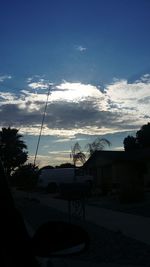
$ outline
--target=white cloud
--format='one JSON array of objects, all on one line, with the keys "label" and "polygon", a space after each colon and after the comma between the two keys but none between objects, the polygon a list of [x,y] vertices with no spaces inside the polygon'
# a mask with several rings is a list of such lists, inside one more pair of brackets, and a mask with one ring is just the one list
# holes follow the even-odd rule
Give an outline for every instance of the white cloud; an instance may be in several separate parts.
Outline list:
[{"label": "white cloud", "polygon": [[[63,91],[64,89],[64,97],[66,93],[67,94],[67,98],[71,99],[72,101],[73,97],[74,97],[78,99],[79,97],[79,99],[83,97],[84,98],[85,96],[85,98],[89,96],[96,97],[102,96],[102,94],[98,89],[97,87],[90,84],[84,84],[77,82],[79,83],[73,83],[65,81],[64,82],[57,86],[55,87],[62,90]],[[70,95],[73,94],[73,96],[72,98],[68,98],[72,96]]]},{"label": "white cloud", "polygon": [[[125,132],[128,130],[124,129],[120,129],[119,126],[115,128],[116,127],[112,128],[104,127],[100,128],[96,126],[94,127],[86,126],[88,127],[75,129],[74,128],[70,129],[53,129],[46,126],[44,126],[42,131],[42,135],[45,136],[53,136],[58,137],[56,138],[62,137],[65,142],[65,140],[66,138],[68,142],[69,141],[68,138],[71,140],[72,139],[78,134],[88,135],[93,136],[98,135],[111,134],[119,132]],[[25,134],[38,136],[40,131],[40,126],[41,126],[40,124],[33,127],[32,126],[26,127],[21,126],[20,131],[23,135]],[[131,130],[135,130],[133,126],[133,129],[129,129]]]},{"label": "white cloud", "polygon": [[33,77],[28,77],[27,79],[27,83],[31,83],[33,81]]},{"label": "white cloud", "polygon": [[70,154],[70,150],[63,150],[59,151],[50,151],[47,153],[54,155],[62,154],[65,155],[65,154],[69,155]]},{"label": "white cloud", "polygon": [[107,109],[106,108],[107,103],[106,103],[104,94],[99,90],[99,88],[90,84],[77,83],[73,83],[65,81],[64,82],[56,86],[56,90],[53,91],[51,95],[51,101],[62,101],[73,102],[77,103],[86,101],[94,103],[95,105],[96,106],[103,110]]},{"label": "white cloud", "polygon": [[21,109],[28,109],[28,111],[39,110],[40,108],[38,104],[38,102],[43,103],[45,103],[46,99],[46,94],[42,94],[30,93],[29,91],[23,90],[21,91],[21,95],[17,95],[13,93],[5,92],[0,92],[0,106],[5,105],[12,105],[10,104],[16,105]]},{"label": "white cloud", "polygon": [[150,83],[150,74],[144,74],[144,75],[140,77],[141,78],[135,81],[138,83],[142,82],[146,83]]},{"label": "white cloud", "polygon": [[28,111],[32,112],[33,111],[37,111],[41,109],[41,105],[42,107],[44,103],[45,104],[47,97],[47,93],[40,93],[34,92],[30,92],[26,90],[22,90],[21,93],[23,94],[19,97],[23,100],[21,104],[20,102],[20,108],[26,109],[27,107]]},{"label": "white cloud", "polygon": [[108,109],[112,112],[119,112],[122,116],[124,119],[128,119],[130,124],[130,118],[133,117],[139,122],[139,120],[142,124],[143,117],[148,116],[149,116],[150,112],[150,83],[142,81],[137,82],[133,83],[129,83],[125,80],[119,80],[121,81],[117,81],[112,84],[107,86],[105,90],[105,94],[107,99],[108,104],[109,102]]},{"label": "white cloud", "polygon": [[39,81],[41,82],[33,82],[28,84],[29,87],[33,89],[48,89],[49,88],[49,84],[48,83],[44,83],[44,81]]},{"label": "white cloud", "polygon": [[4,102],[6,101],[7,103],[14,102],[16,98],[16,95],[8,92],[0,92],[0,104],[6,103]]},{"label": "white cloud", "polygon": [[85,52],[87,49],[88,48],[81,46],[83,45],[78,45],[80,46],[76,46],[76,49],[81,52]]},{"label": "white cloud", "polygon": [[8,79],[12,79],[12,76],[10,75],[1,75],[0,78],[0,82],[3,82]]},{"label": "white cloud", "polygon": [[45,75],[34,75],[32,76],[31,76],[26,79],[27,83],[30,83],[34,81],[34,82],[43,81],[44,81],[44,79]]},{"label": "white cloud", "polygon": [[51,142],[54,143],[65,143],[70,141],[71,140],[73,139],[71,138],[67,138],[69,137],[65,138],[62,138]]}]

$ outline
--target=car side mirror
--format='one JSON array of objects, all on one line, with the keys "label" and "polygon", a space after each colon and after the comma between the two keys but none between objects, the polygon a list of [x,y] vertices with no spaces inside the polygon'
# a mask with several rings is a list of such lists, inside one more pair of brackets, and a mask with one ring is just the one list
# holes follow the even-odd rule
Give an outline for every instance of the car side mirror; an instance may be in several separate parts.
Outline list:
[{"label": "car side mirror", "polygon": [[32,248],[35,256],[42,257],[50,257],[54,256],[56,257],[60,256],[64,256],[72,254],[76,254],[81,252],[87,249],[89,244],[89,237],[87,232],[81,227],[80,226],[65,222],[61,221],[50,221],[39,227],[39,228],[36,232],[31,241]]}]

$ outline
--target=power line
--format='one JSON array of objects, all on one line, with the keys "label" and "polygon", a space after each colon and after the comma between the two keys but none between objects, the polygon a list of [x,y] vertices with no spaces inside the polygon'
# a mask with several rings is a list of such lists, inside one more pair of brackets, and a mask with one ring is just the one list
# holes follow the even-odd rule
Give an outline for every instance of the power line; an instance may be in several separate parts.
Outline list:
[{"label": "power line", "polygon": [[44,113],[43,111],[42,121],[39,134],[37,145],[34,159],[34,167],[36,163],[36,160],[38,152],[40,141],[42,133],[44,122],[47,108],[48,102],[49,97],[50,93],[51,86],[49,84],[49,88],[47,94],[47,98],[45,104]]}]

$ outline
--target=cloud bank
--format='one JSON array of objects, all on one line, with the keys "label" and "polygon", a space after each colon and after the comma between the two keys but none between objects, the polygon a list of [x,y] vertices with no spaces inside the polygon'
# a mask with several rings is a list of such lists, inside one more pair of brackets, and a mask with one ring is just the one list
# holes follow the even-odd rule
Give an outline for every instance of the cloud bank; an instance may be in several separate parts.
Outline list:
[{"label": "cloud bank", "polygon": [[[150,74],[146,74],[133,83],[130,83],[126,80],[115,80],[110,84],[106,85],[104,89],[90,84],[85,84],[78,82],[70,82],[64,81],[58,85],[51,84],[51,92],[48,103],[44,129],[43,130],[43,135],[52,135],[64,138],[71,138],[77,134],[98,135],[135,130],[140,128],[144,124],[150,121]],[[49,84],[43,79],[35,82],[30,79],[25,90],[20,90],[20,93],[13,93],[0,91],[0,107],[1,127],[10,125],[21,128],[22,133],[34,135],[38,135],[48,90]]]}]

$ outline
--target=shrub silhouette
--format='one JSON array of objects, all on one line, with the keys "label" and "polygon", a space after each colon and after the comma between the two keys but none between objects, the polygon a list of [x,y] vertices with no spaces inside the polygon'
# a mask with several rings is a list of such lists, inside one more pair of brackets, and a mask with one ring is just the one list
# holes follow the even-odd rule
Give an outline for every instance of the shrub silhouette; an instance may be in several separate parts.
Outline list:
[{"label": "shrub silhouette", "polygon": [[35,188],[37,184],[38,180],[38,167],[37,167],[32,164],[26,164],[28,165],[24,165],[18,168],[12,176],[12,183],[14,186],[23,187],[21,188],[26,189],[30,190]]}]

